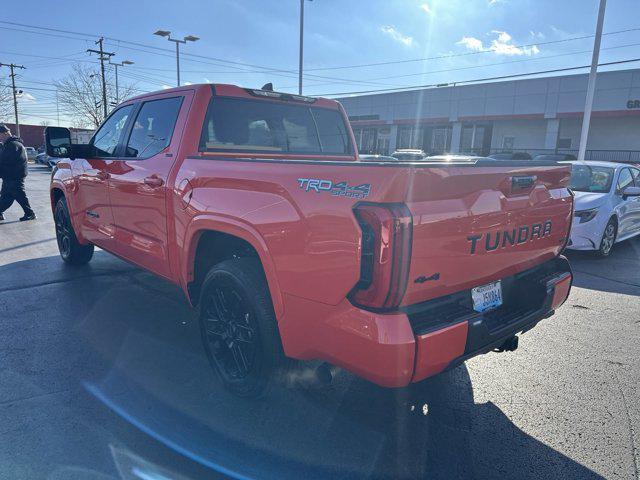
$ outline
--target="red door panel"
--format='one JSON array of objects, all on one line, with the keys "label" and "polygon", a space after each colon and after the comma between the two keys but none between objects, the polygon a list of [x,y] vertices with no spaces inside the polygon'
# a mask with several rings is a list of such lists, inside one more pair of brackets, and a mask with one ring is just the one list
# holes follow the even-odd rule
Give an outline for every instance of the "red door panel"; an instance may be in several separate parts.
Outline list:
[{"label": "red door panel", "polygon": [[184,124],[192,96],[191,92],[187,92],[177,97],[175,94],[151,98],[143,103],[135,120],[124,150],[125,157],[118,158],[109,169],[109,192],[116,228],[116,253],[155,273],[167,277],[171,277],[171,272],[168,253],[167,222],[167,195],[171,194],[171,184],[170,173],[176,157]]}]

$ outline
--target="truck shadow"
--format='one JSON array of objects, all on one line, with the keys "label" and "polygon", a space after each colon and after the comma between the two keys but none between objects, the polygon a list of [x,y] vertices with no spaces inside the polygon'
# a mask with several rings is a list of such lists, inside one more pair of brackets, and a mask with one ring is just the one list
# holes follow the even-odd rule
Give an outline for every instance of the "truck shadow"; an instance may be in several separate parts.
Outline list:
[{"label": "truck shadow", "polygon": [[[12,441],[21,444],[21,452],[30,452],[29,461],[36,465],[51,461],[39,446],[44,434],[51,444],[61,444],[55,461],[68,468],[73,461],[71,444],[82,450],[84,425],[90,433],[91,452],[102,451],[103,457],[114,443],[160,464],[170,472],[184,472],[184,462],[193,463],[206,472],[260,478],[598,478],[596,473],[522,431],[493,402],[475,404],[472,381],[464,365],[411,389],[385,390],[342,372],[329,387],[319,386],[304,366],[298,370],[298,386],[277,388],[265,401],[241,401],[222,390],[212,374],[204,354],[194,316],[178,289],[148,274],[132,268],[100,251],[91,265],[75,270],[63,268],[57,256],[30,260],[0,267],[0,285],[9,284],[11,288],[0,289],[0,306],[4,328],[22,332],[25,324],[46,320],[37,338],[19,333],[0,340],[2,368],[12,380],[7,388],[22,392],[25,385],[45,391],[50,385],[85,392],[72,396],[63,413],[44,403],[34,416],[50,411],[76,427],[61,432],[45,425],[36,435],[18,429]],[[33,352],[45,348],[52,353],[43,358]],[[40,313],[32,313],[38,304]],[[44,318],[42,306],[48,307]]]},{"label": "truck shadow", "polygon": [[575,276],[573,285],[582,288],[593,290],[630,295],[640,296],[640,238],[634,238],[615,245],[609,257],[605,258],[598,258],[591,252],[574,251],[568,250],[566,254],[571,264]]}]

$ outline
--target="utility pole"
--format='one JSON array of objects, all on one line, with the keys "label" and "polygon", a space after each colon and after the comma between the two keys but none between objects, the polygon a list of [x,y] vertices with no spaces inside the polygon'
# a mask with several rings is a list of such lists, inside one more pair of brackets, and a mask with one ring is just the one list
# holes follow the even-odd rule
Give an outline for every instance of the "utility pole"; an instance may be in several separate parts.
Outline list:
[{"label": "utility pole", "polygon": [[103,49],[103,42],[104,40],[102,36],[100,39],[95,42],[95,44],[98,44],[100,48],[99,50],[91,49],[87,49],[87,52],[92,53],[98,54],[101,65],[102,90],[104,117],[106,118],[108,114],[107,94],[106,87],[105,71],[104,62],[110,60],[108,59],[116,54],[112,52],[105,52]]},{"label": "utility pole", "polygon": [[591,67],[589,75],[583,120],[580,141],[578,157],[578,161],[584,161],[585,157],[589,130],[596,83],[597,71],[603,26],[606,7],[606,0],[600,0],[598,16],[593,50]]},{"label": "utility pole", "polygon": [[16,131],[16,135],[20,138],[20,130],[18,110],[17,96],[17,92],[15,84],[15,76],[18,75],[13,72],[15,68],[21,69],[25,69],[25,67],[21,65],[16,65],[12,63],[10,64],[6,64],[0,63],[0,67],[4,66],[8,66],[11,72],[10,76],[12,80],[12,88],[14,104],[14,108]]}]

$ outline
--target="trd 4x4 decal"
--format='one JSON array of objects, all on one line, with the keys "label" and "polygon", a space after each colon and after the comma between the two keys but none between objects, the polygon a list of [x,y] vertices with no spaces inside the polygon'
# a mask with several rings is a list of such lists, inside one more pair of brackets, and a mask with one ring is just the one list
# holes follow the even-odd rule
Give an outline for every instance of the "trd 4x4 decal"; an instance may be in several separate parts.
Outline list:
[{"label": "trd 4x4 decal", "polygon": [[348,182],[334,182],[330,180],[322,179],[316,179],[300,178],[296,181],[300,182],[298,186],[306,192],[313,191],[317,193],[328,192],[334,196],[345,196],[345,197],[362,199],[369,196],[371,188],[371,184],[349,185]]}]

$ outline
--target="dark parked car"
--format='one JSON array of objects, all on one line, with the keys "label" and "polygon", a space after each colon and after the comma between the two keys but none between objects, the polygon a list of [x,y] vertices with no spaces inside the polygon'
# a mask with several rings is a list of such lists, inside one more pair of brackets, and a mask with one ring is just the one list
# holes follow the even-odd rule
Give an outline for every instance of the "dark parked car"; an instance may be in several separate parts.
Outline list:
[{"label": "dark parked car", "polygon": [[489,155],[489,157],[498,160],[531,160],[532,158],[530,154],[526,152],[503,152],[501,153],[496,153]]},{"label": "dark parked car", "polygon": [[359,155],[359,159],[362,161],[375,162],[397,162],[398,160],[397,158],[390,156],[385,155],[369,154],[362,154],[364,155]]},{"label": "dark parked car", "polygon": [[563,161],[576,160],[576,156],[571,154],[565,154],[557,153],[555,154],[540,154],[535,156],[533,160],[544,160],[559,161]]},{"label": "dark parked car", "polygon": [[400,161],[418,161],[423,159],[427,156],[423,150],[417,149],[398,149],[390,155]]}]

